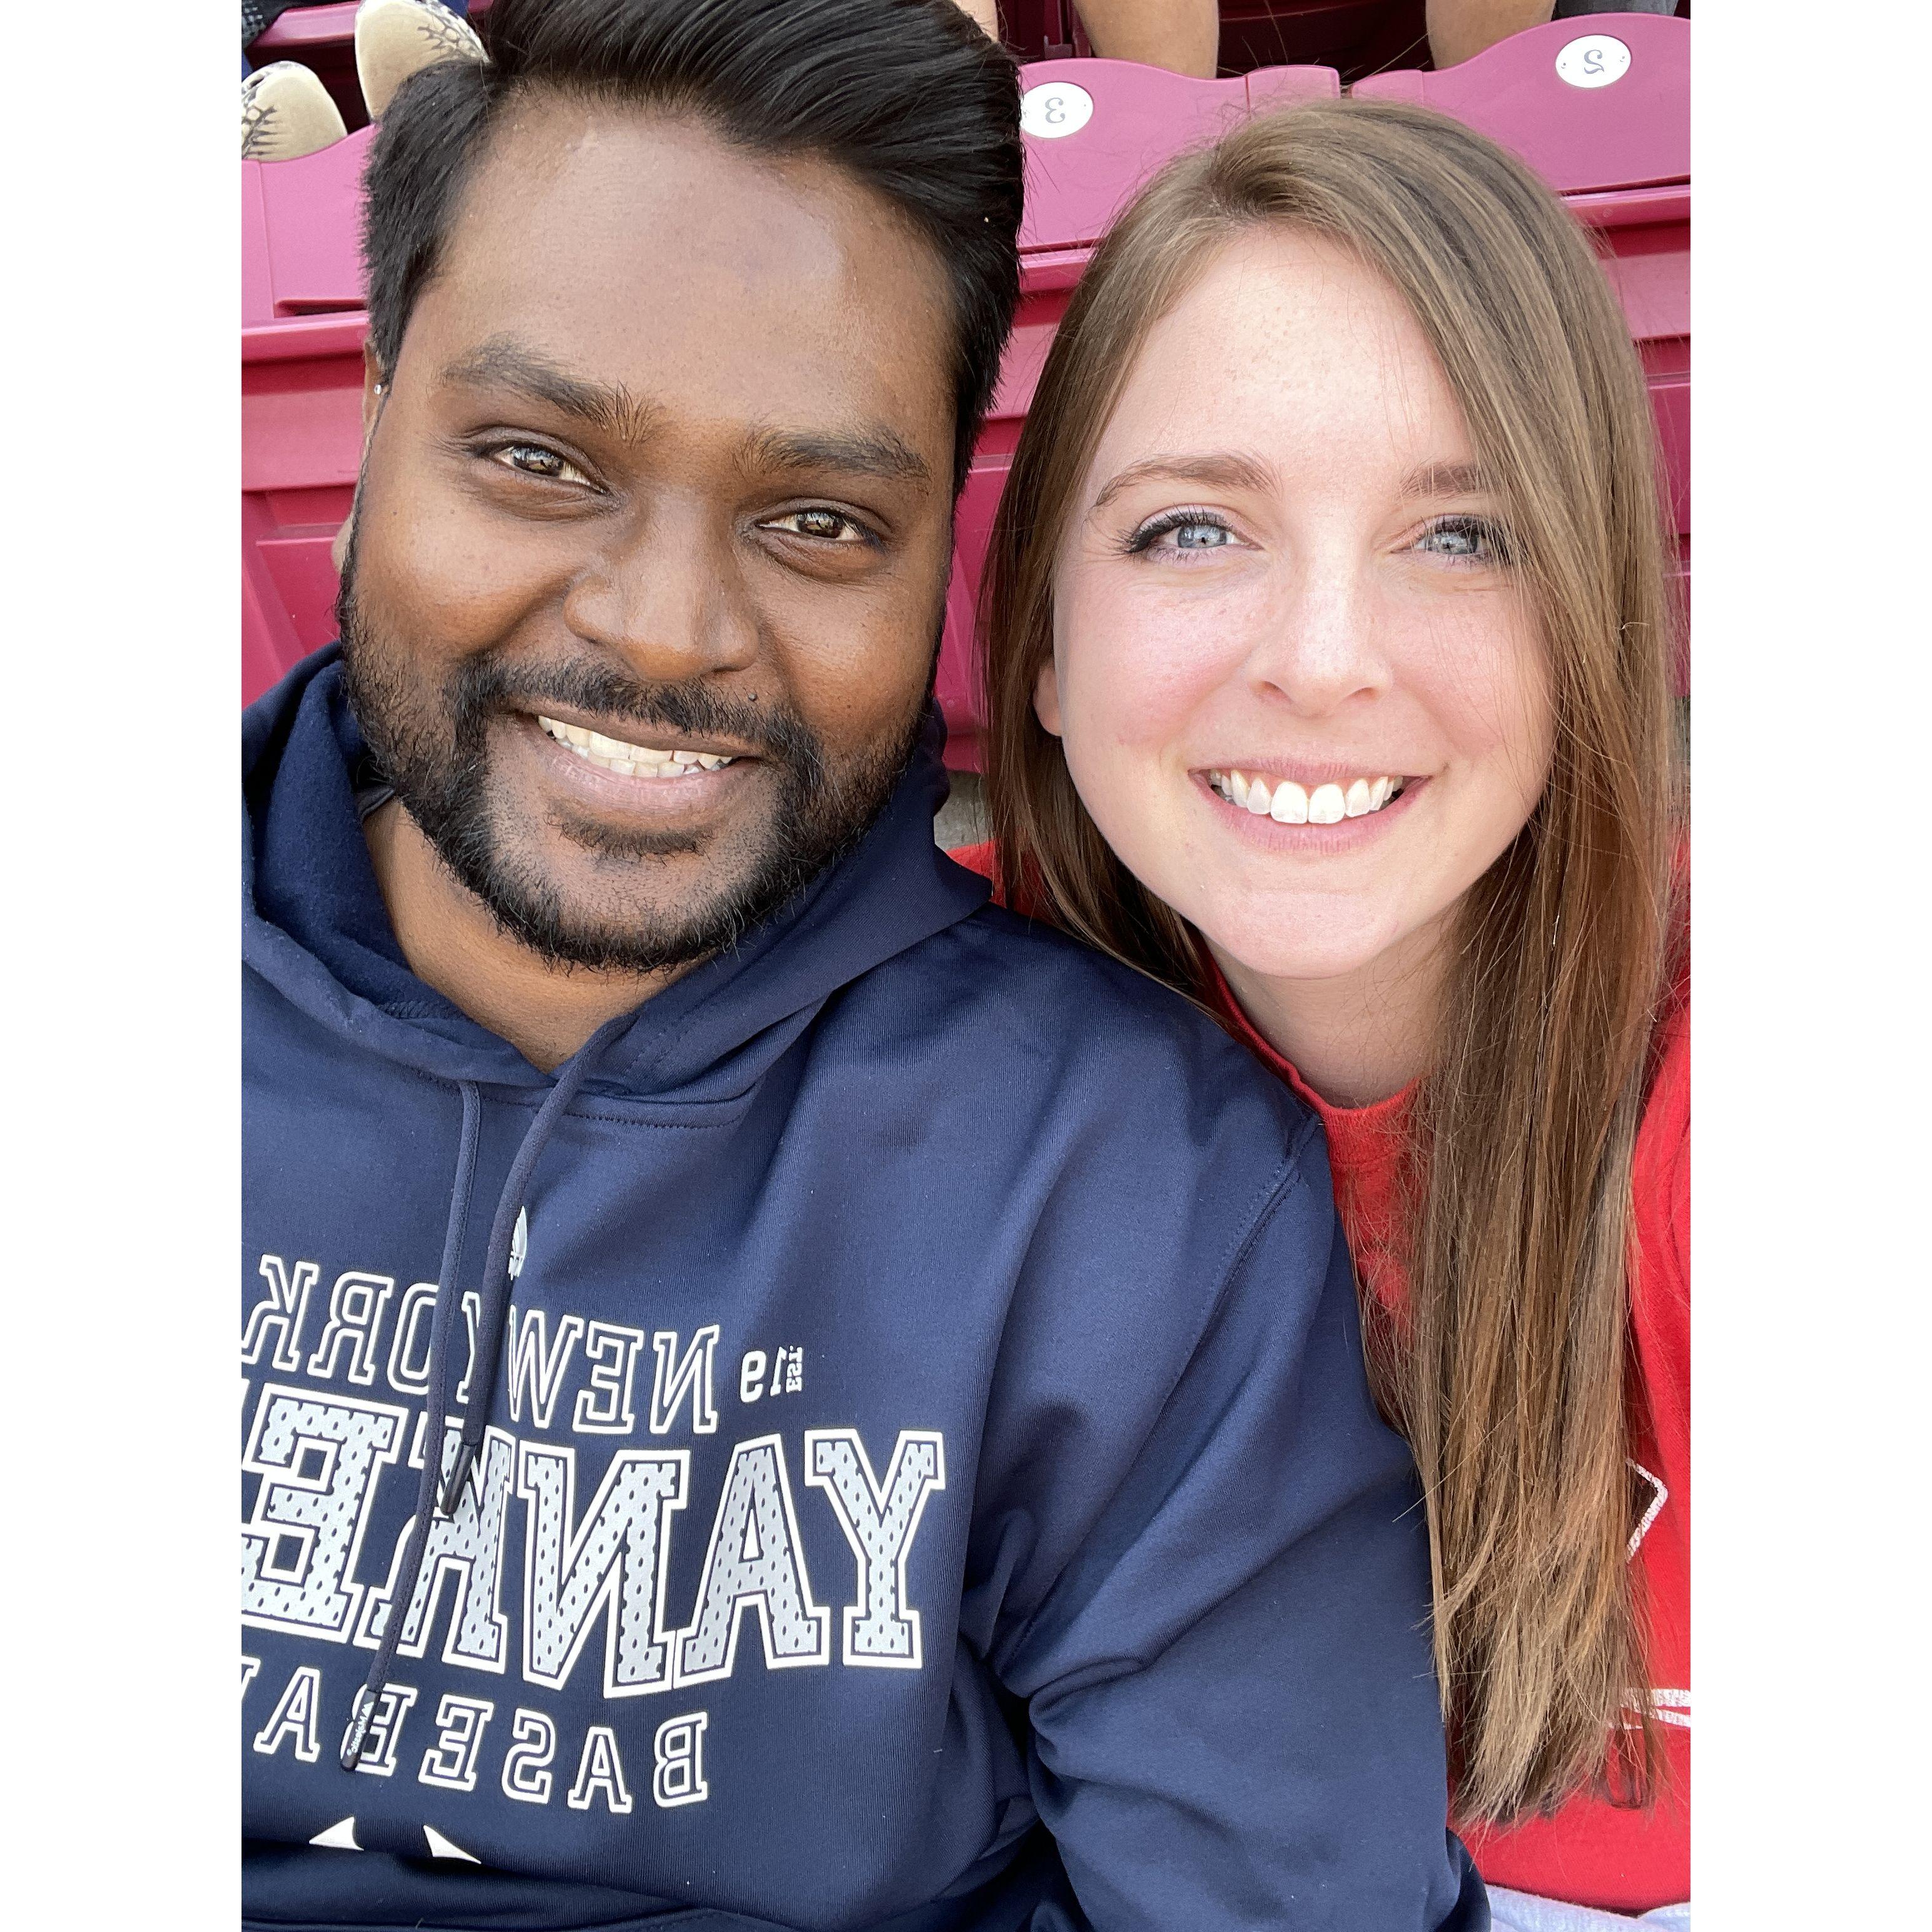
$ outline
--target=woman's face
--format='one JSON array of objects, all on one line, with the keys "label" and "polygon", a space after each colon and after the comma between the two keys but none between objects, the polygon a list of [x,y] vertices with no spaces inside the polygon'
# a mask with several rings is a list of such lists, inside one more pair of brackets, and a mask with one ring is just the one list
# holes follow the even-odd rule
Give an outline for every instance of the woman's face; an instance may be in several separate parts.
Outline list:
[{"label": "woman's face", "polygon": [[1500,499],[1478,470],[1459,408],[1417,324],[1392,286],[1330,242],[1291,232],[1258,232],[1230,245],[1149,337],[1100,443],[1069,524],[1054,574],[1055,651],[1035,694],[1041,722],[1059,736],[1078,792],[1110,846],[1143,884],[1202,932],[1226,963],[1269,978],[1334,979],[1432,950],[1448,912],[1523,826],[1547,778],[1553,735],[1544,655],[1527,600],[1508,564]]}]

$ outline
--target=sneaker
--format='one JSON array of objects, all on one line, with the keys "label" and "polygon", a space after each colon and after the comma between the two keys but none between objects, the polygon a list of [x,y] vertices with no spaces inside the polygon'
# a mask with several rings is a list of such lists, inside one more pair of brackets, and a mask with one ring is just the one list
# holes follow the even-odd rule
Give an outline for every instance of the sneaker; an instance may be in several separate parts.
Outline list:
[{"label": "sneaker", "polygon": [[252,71],[242,82],[242,152],[244,158],[265,161],[290,160],[312,154],[345,138],[346,130],[341,115],[320,79],[310,69],[292,62],[278,62]]},{"label": "sneaker", "polygon": [[487,58],[480,40],[466,22],[431,0],[362,0],[355,18],[355,50],[358,76],[370,118],[380,118],[402,82],[420,70],[445,60],[464,59],[483,63]]}]

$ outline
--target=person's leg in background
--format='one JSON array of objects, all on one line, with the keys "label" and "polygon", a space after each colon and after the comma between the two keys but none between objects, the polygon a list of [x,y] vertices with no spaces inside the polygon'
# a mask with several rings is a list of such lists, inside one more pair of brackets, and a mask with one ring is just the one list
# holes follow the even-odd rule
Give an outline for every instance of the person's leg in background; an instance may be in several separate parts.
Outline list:
[{"label": "person's leg in background", "polygon": [[1081,20],[1096,54],[1105,58],[1135,62],[1200,78],[1214,77],[1218,56],[1219,14],[1217,0],[1076,0]]},{"label": "person's leg in background", "polygon": [[1460,64],[1514,34],[1547,22],[1552,16],[1552,0],[1426,0],[1426,20],[1432,63],[1438,69]]},{"label": "person's leg in background", "polygon": [[957,0],[957,3],[991,39],[998,41],[1001,38],[996,0]]},{"label": "person's leg in background", "polygon": [[[1218,0],[1076,0],[1081,22],[1096,56],[1137,62],[1196,77],[1213,78],[1216,72],[1219,26]],[[1000,39],[996,0],[956,0],[989,38]]]},{"label": "person's leg in background", "polygon": [[1432,62],[1438,69],[1459,64],[1517,32],[1557,20],[1571,20],[1599,14],[1631,13],[1672,15],[1678,0],[1426,0],[1426,19]]}]

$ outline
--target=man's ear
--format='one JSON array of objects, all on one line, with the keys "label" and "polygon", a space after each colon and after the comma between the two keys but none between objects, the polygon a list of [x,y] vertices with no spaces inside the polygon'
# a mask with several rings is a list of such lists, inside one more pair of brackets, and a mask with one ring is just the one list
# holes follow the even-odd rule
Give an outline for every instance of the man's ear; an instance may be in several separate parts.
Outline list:
[{"label": "man's ear", "polygon": [[1062,735],[1060,697],[1056,663],[1051,656],[1042,664],[1036,682],[1034,698],[1034,706],[1037,720],[1048,733],[1057,737]]},{"label": "man's ear", "polygon": [[372,346],[365,340],[364,352],[364,379],[362,414],[363,448],[365,453],[388,389],[388,378],[378,362]]},{"label": "man's ear", "polygon": [[[362,452],[364,457],[388,388],[388,381],[377,362],[371,347],[365,340],[364,353],[364,380],[362,410]],[[342,574],[356,520],[356,498],[352,497],[350,515],[339,528],[332,544],[332,562],[338,578]],[[359,479],[356,495],[359,497]]]}]

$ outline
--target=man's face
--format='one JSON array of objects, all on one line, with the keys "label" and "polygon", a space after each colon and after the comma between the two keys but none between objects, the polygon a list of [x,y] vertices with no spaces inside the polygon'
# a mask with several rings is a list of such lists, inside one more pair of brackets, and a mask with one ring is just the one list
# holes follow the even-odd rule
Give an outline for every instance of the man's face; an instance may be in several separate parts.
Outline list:
[{"label": "man's face", "polygon": [[517,937],[553,958],[648,970],[703,957],[808,880],[869,823],[904,766],[926,694],[950,561],[953,429],[950,307],[940,266],[886,203],[826,162],[748,157],[694,123],[543,98],[507,112],[470,181],[436,278],[422,292],[373,419],[340,614],[356,715],[403,803],[455,873]]}]

